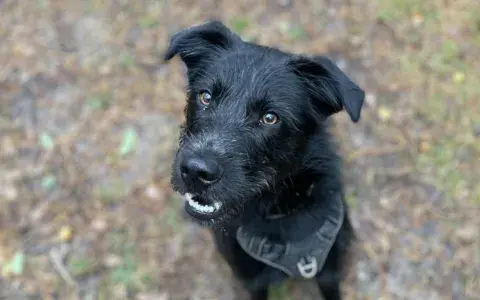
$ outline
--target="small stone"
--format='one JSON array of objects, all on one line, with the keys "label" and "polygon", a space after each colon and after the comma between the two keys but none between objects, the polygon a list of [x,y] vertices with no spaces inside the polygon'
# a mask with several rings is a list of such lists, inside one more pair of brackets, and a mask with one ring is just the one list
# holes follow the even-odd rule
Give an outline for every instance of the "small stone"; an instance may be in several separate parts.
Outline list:
[{"label": "small stone", "polygon": [[469,242],[473,242],[477,236],[478,237],[480,234],[480,233],[479,229],[474,226],[466,226],[457,230],[457,236],[463,241],[468,243]]},{"label": "small stone", "polygon": [[6,200],[11,201],[17,199],[19,193],[18,192],[17,188],[12,184],[5,184],[2,186],[0,186],[0,196],[6,197],[5,198]]},{"label": "small stone", "polygon": [[372,93],[367,93],[365,97],[365,100],[368,105],[373,108],[375,108],[376,107],[377,99],[376,95]]},{"label": "small stone", "polygon": [[109,254],[104,258],[103,263],[106,267],[111,268],[115,267],[121,264],[122,262],[122,261],[121,257],[118,256],[113,254]]},{"label": "small stone", "polygon": [[99,73],[103,75],[107,75],[110,74],[112,69],[110,65],[108,64],[103,64],[99,69]]},{"label": "small stone", "polygon": [[362,36],[358,35],[354,36],[350,39],[350,40],[353,45],[357,46],[363,43],[364,39]]},{"label": "small stone", "polygon": [[91,227],[96,231],[97,231],[101,232],[106,230],[107,226],[107,222],[103,219],[94,219],[91,223]]},{"label": "small stone", "polygon": [[152,184],[145,189],[145,195],[149,198],[154,200],[158,200],[163,201],[165,198],[165,192],[157,187],[157,186]]},{"label": "small stone", "polygon": [[136,298],[136,300],[168,300],[169,298],[169,297],[168,293],[164,292],[162,293],[139,293]]},{"label": "small stone", "polygon": [[387,197],[383,197],[380,199],[380,203],[382,207],[388,207],[390,202],[388,198]]},{"label": "small stone", "polygon": [[283,33],[287,33],[290,28],[290,24],[288,22],[284,21],[279,21],[277,27],[278,25],[279,30]]}]

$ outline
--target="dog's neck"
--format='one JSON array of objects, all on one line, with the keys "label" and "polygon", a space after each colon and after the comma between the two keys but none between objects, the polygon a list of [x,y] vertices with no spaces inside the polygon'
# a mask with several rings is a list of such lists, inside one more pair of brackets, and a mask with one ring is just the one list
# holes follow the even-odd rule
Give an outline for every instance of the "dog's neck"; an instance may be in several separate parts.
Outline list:
[{"label": "dog's neck", "polygon": [[328,125],[319,129],[321,132],[310,139],[307,145],[307,154],[303,159],[298,169],[299,171],[292,174],[277,184],[275,190],[267,193],[264,207],[260,207],[260,212],[269,218],[281,217],[282,215],[294,213],[296,210],[309,205],[314,201],[319,201],[318,195],[311,195],[314,186],[321,185],[325,191],[331,189],[341,189],[342,184],[339,164],[341,164],[341,160],[332,141],[328,132]]},{"label": "dog's neck", "polygon": [[277,192],[268,195],[270,201],[269,201],[262,207],[260,207],[260,213],[264,215],[264,217],[271,219],[280,218],[286,215],[294,213],[298,209],[308,205],[312,200],[311,194],[315,183],[315,177],[305,172],[289,178],[283,181]]}]

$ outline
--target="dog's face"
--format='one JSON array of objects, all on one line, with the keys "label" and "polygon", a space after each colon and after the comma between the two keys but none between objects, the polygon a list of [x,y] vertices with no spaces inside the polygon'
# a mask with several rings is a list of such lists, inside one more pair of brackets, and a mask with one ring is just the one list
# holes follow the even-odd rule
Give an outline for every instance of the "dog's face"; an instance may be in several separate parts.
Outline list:
[{"label": "dog's face", "polygon": [[244,42],[219,22],[211,22],[182,31],[173,36],[166,54],[166,60],[178,54],[188,67],[189,88],[188,101],[185,111],[186,119],[172,173],[173,188],[186,196],[186,212],[199,220],[203,220],[205,224],[214,223],[238,212],[245,202],[260,197],[264,192],[269,191],[302,167],[303,157],[310,138],[316,131],[326,117],[345,108],[355,122],[359,119],[364,93],[329,60],[322,57],[311,59]]}]

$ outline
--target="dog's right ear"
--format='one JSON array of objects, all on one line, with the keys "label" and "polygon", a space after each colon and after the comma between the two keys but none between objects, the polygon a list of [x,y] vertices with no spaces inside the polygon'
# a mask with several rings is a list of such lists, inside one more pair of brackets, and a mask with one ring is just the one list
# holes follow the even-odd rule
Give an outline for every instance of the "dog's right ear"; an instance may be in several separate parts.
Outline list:
[{"label": "dog's right ear", "polygon": [[180,31],[171,37],[169,46],[165,54],[165,60],[169,60],[178,54],[189,70],[192,71],[200,65],[203,62],[216,57],[220,51],[230,49],[238,45],[241,41],[240,37],[235,34],[227,28],[224,24],[219,21],[211,21],[200,25],[188,28]]}]

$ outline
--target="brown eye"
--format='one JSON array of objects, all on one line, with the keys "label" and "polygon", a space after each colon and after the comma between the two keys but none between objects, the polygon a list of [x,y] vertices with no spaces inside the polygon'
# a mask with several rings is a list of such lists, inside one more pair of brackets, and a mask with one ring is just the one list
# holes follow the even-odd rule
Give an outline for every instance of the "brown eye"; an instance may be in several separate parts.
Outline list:
[{"label": "brown eye", "polygon": [[261,120],[261,122],[267,125],[273,125],[277,123],[278,121],[278,116],[276,114],[272,113],[269,112],[269,113],[264,114]]},{"label": "brown eye", "polygon": [[211,95],[211,94],[205,91],[204,91],[199,94],[199,100],[203,105],[208,106],[210,104],[212,96]]}]

